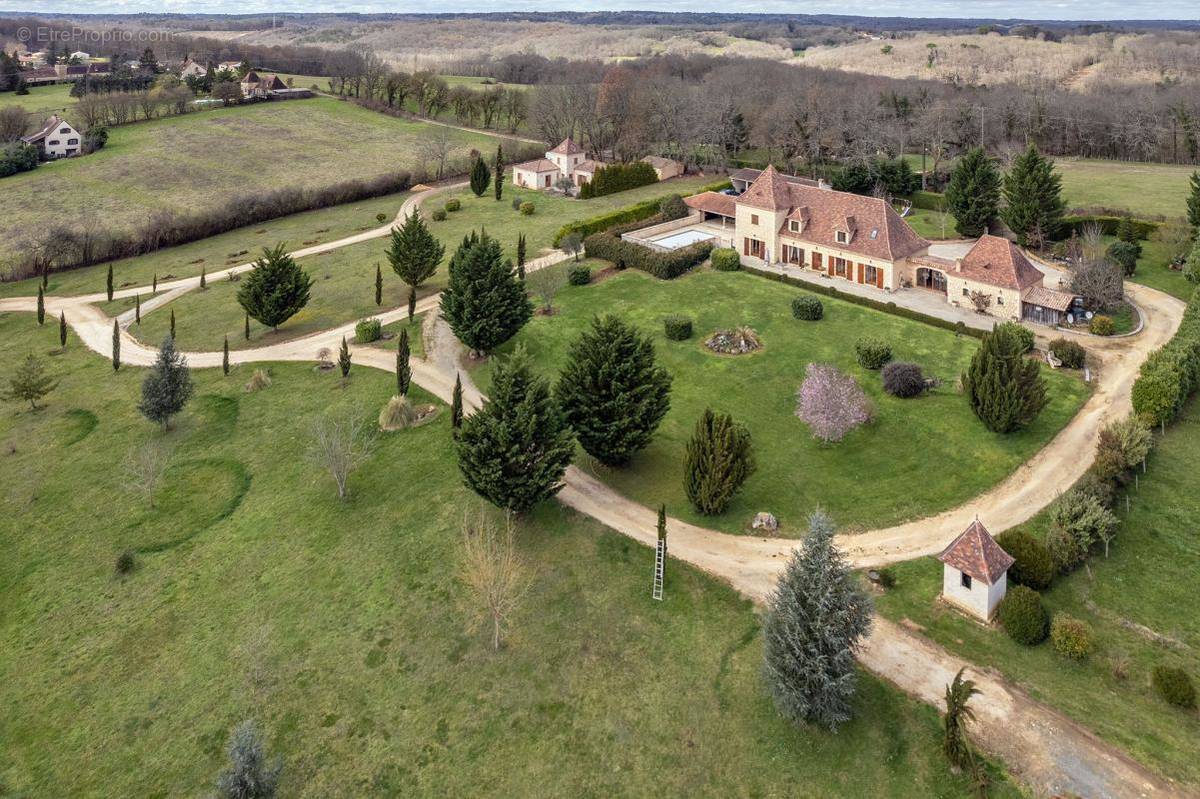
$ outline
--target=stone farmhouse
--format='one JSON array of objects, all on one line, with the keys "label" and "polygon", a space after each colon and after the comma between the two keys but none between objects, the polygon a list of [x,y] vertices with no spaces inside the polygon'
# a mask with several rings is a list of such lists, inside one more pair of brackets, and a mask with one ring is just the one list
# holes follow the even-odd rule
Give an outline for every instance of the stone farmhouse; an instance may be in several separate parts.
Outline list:
[{"label": "stone farmhouse", "polygon": [[547,189],[556,187],[560,178],[567,178],[575,188],[581,187],[592,179],[597,169],[605,165],[601,162],[587,158],[585,150],[570,137],[566,137],[559,145],[545,153],[545,157],[513,165],[512,181],[514,185],[527,188]]},{"label": "stone farmhouse", "polygon": [[279,92],[286,92],[289,86],[276,74],[261,74],[251,69],[242,79],[240,84],[244,97],[248,99],[269,97]]},{"label": "stone farmhouse", "polygon": [[189,77],[193,77],[202,78],[207,72],[207,65],[200,63],[189,57],[181,63],[178,73],[181,79],[185,79]]},{"label": "stone farmhouse", "polygon": [[22,137],[23,142],[38,148],[40,157],[44,159],[51,159],[76,155],[80,153],[82,137],[74,127],[57,115],[51,115],[38,131],[30,135]]},{"label": "stone farmhouse", "polygon": [[985,622],[991,620],[996,608],[1005,595],[1007,571],[1015,561],[1013,557],[1003,550],[977,518],[970,526],[943,550],[937,557],[944,565],[942,598],[947,602]]},{"label": "stone farmhouse", "polygon": [[888,292],[911,288],[941,294],[948,303],[1008,320],[1028,320],[1055,325],[1072,304],[1074,296],[1043,287],[1043,275],[1011,241],[986,234],[962,257],[953,259],[930,254],[931,243],[917,235],[885,199],[832,190],[826,183],[783,175],[770,166],[756,176],[741,174],[747,188],[738,195],[708,192],[684,198],[698,220],[720,220],[722,230],[733,233],[724,237],[748,262],[801,269]]}]

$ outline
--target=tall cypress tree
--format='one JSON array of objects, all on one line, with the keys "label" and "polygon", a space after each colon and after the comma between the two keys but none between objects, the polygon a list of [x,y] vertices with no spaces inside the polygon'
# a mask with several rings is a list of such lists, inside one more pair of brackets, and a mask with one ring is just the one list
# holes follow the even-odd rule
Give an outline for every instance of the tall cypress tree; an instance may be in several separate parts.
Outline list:
[{"label": "tall cypress tree", "polygon": [[556,390],[556,396],[583,449],[605,465],[618,466],[625,464],[638,452],[647,446],[670,406],[671,377],[656,361],[651,339],[612,315],[595,318],[570,347],[567,364],[561,374]]},{"label": "tall cypress tree", "polygon": [[699,513],[706,515],[716,515],[722,513],[756,468],[749,431],[743,426],[735,422],[730,415],[714,413],[711,409],[706,409],[698,420],[692,437],[686,445],[684,475],[686,495]]},{"label": "tall cypress tree", "polygon": [[1008,433],[1024,427],[1034,420],[1047,403],[1046,384],[1037,361],[1024,357],[1025,345],[1015,334],[1016,325],[999,325],[990,333],[986,333],[966,372],[962,377],[964,392],[971,408],[988,429],[997,433]]},{"label": "tall cypress tree", "polygon": [[571,433],[545,379],[536,374],[524,349],[519,347],[510,358],[496,365],[493,376],[491,395],[477,412],[464,419],[457,441],[458,463],[466,485],[484,498],[503,509],[519,513],[527,511],[559,490],[574,449]]},{"label": "tall cypress tree", "polygon": [[118,322],[114,319],[113,323],[112,340],[112,346],[111,359],[114,372],[119,371],[121,363],[120,356],[120,348],[121,342]]},{"label": "tall cypress tree", "polygon": [[228,376],[230,370],[229,347],[228,336],[224,336],[223,349],[222,368],[224,376]]},{"label": "tall cypress tree", "polygon": [[176,337],[176,319],[173,307],[170,311],[169,322],[169,334],[173,341]]},{"label": "tall cypress tree", "polygon": [[135,321],[139,326],[141,322],[140,307],[140,294],[135,294]]},{"label": "tall cypress tree", "polygon": [[794,724],[813,723],[833,729],[852,718],[852,702],[857,680],[854,656],[871,625],[872,602],[834,545],[834,524],[820,509],[809,517],[809,533],[801,550],[795,550],[769,599],[764,622],[764,675],[770,693],[779,713]]},{"label": "tall cypress tree", "polygon": [[281,243],[273,248],[264,248],[263,255],[254,262],[253,267],[243,279],[237,293],[237,300],[249,316],[263,324],[277,330],[278,326],[290,318],[307,304],[314,281],[285,250],[285,245]]},{"label": "tall cypress tree", "polygon": [[449,266],[448,284],[441,297],[441,313],[457,337],[475,353],[486,353],[510,339],[532,316],[532,305],[520,280],[516,278],[511,261],[504,261],[499,243],[487,235],[468,238],[451,259]]},{"label": "tall cypress tree", "polygon": [[462,425],[464,413],[463,404],[463,391],[460,373],[456,373],[456,380],[452,395],[451,412],[451,420],[452,428],[456,437]]},{"label": "tall cypress tree", "polygon": [[202,290],[206,288],[206,270],[204,266],[202,266],[199,278],[199,286]]},{"label": "tall cypress tree", "polygon": [[154,273],[152,279],[152,294],[157,292],[157,275],[158,274]]},{"label": "tall cypress tree", "polygon": [[107,268],[106,281],[106,293],[108,302],[112,302],[114,295],[114,277],[113,268],[110,263]]},{"label": "tall cypress tree", "polygon": [[1003,180],[1003,195],[1006,203],[1001,213],[1002,220],[1018,236],[1018,243],[1024,246],[1040,246],[1058,234],[1066,204],[1061,195],[1061,176],[1055,172],[1053,162],[1040,154],[1032,143],[1025,152],[1014,160],[1012,168]]},{"label": "tall cypress tree", "polygon": [[494,171],[493,184],[495,200],[499,201],[502,199],[504,175],[504,161],[503,157],[502,146],[498,144],[494,161]]},{"label": "tall cypress tree", "polygon": [[65,311],[60,311],[59,330],[60,345],[63,349],[66,346],[68,329],[65,317]]},{"label": "tall cypress tree", "polygon": [[375,290],[375,302],[378,307],[382,304],[383,281],[380,263],[376,263]]},{"label": "tall cypress tree", "polygon": [[988,232],[990,226],[998,216],[1002,177],[994,162],[986,156],[981,147],[968,152],[956,165],[951,175],[945,194],[948,209],[955,219],[955,229],[961,236],[975,238]]},{"label": "tall cypress tree", "polygon": [[176,350],[173,338],[166,336],[154,364],[142,383],[142,399],[137,409],[148,419],[162,425],[164,430],[169,429],[170,419],[184,407],[193,392],[193,384],[186,358]]},{"label": "tall cypress tree", "polygon": [[407,328],[402,328],[398,340],[396,359],[397,393],[401,396],[407,396],[411,382],[410,349],[409,338]]},{"label": "tall cypress tree", "polygon": [[250,317],[248,311],[244,318],[244,337],[247,342],[250,338]]},{"label": "tall cypress tree", "polygon": [[338,365],[343,379],[348,378],[352,363],[352,358],[348,346],[347,339],[343,335],[339,352]]},{"label": "tall cypress tree", "polygon": [[39,325],[44,325],[45,319],[45,310],[44,293],[42,288],[39,284],[37,296],[37,321]]},{"label": "tall cypress tree", "polygon": [[481,156],[476,156],[470,175],[469,180],[470,189],[474,193],[476,197],[481,197],[487,190],[491,180],[491,172]]},{"label": "tall cypress tree", "polygon": [[526,250],[526,238],[524,233],[520,233],[518,237],[517,250],[517,263],[519,279],[524,280],[525,276]]},{"label": "tall cypress tree", "polygon": [[417,289],[425,281],[434,275],[446,249],[429,231],[420,214],[419,208],[414,208],[413,212],[406,218],[400,227],[392,229],[386,256],[393,270],[410,289],[409,294],[408,316],[411,321],[415,311]]},{"label": "tall cypress tree", "polygon": [[1200,171],[1194,171],[1190,178],[1190,192],[1186,204],[1187,211],[1186,215],[1189,223],[1195,232],[1200,232]]}]

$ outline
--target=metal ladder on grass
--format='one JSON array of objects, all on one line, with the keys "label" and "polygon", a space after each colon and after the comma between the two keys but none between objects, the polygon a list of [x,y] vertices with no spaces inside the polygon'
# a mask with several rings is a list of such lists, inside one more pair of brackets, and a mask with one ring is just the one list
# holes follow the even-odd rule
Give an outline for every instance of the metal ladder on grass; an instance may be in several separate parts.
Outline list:
[{"label": "metal ladder on grass", "polygon": [[653,580],[652,593],[653,599],[662,601],[663,596],[663,588],[664,568],[666,553],[666,542],[665,538],[659,538],[656,547],[655,564]]}]

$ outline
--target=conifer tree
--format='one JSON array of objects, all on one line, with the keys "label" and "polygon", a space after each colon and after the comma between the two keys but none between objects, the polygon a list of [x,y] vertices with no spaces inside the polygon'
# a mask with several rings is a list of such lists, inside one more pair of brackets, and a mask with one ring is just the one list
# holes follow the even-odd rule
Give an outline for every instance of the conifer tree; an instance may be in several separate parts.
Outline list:
[{"label": "conifer tree", "polygon": [[481,156],[476,156],[469,178],[470,189],[474,193],[476,197],[481,197],[487,190],[491,180],[491,173],[489,169]]},{"label": "conifer tree", "polygon": [[59,329],[60,346],[65,349],[67,338],[68,329],[65,317],[65,311],[60,312]]},{"label": "conifer tree", "polygon": [[228,376],[230,370],[229,347],[228,336],[224,336],[223,349],[222,368],[224,376]]},{"label": "conifer tree", "polygon": [[141,322],[140,307],[140,294],[135,294],[135,321],[139,326]]},{"label": "conifer tree", "polygon": [[1188,222],[1193,229],[1194,233],[1200,234],[1200,171],[1194,171],[1191,176],[1189,182],[1190,190],[1186,205],[1186,214]]},{"label": "conifer tree", "polygon": [[1020,246],[1040,246],[1055,236],[1059,230],[1065,207],[1061,194],[1061,176],[1055,172],[1053,162],[1040,154],[1035,146],[1031,144],[1025,153],[1015,158],[1012,168],[1003,180],[1003,195],[1006,204],[1001,213],[1002,220],[1017,236]]},{"label": "conifer tree", "polygon": [[835,528],[829,517],[820,509],[809,517],[809,532],[802,549],[795,550],[769,599],[764,622],[764,672],[768,689],[780,714],[796,725],[811,723],[834,729],[852,717],[852,701],[856,686],[855,654],[871,625],[872,603],[834,545]]},{"label": "conifer tree", "polygon": [[173,338],[168,335],[164,340],[154,364],[144,379],[142,386],[142,399],[137,409],[148,419],[161,425],[164,431],[169,429],[170,419],[185,406],[193,391],[193,384],[186,358],[176,350]]},{"label": "conifer tree", "polygon": [[114,319],[113,323],[112,342],[112,364],[114,372],[119,371],[121,363],[120,358],[120,348],[121,342],[118,322]]},{"label": "conifer tree", "polygon": [[670,406],[671,377],[656,361],[651,339],[616,317],[611,315],[596,318],[571,346],[556,389],[556,396],[570,425],[584,450],[604,464],[611,466],[624,465],[638,452],[647,446]]},{"label": "conifer tree", "polygon": [[502,200],[504,173],[504,161],[503,157],[502,146],[498,144],[494,161],[494,174],[493,178],[494,196],[496,201]]},{"label": "conifer tree", "polygon": [[1025,345],[1016,334],[1016,325],[998,325],[992,332],[986,333],[966,372],[962,377],[963,389],[971,408],[988,429],[997,433],[1008,433],[1024,427],[1034,420],[1047,403],[1046,386],[1038,361],[1024,358]]},{"label": "conifer tree", "polygon": [[657,540],[660,541],[665,542],[667,538],[666,519],[665,504],[660,504],[657,521]]},{"label": "conifer tree", "polygon": [[441,313],[457,337],[476,354],[486,353],[510,339],[532,317],[532,305],[520,280],[516,278],[511,261],[504,261],[499,243],[485,234],[475,238],[473,233],[450,260],[448,285],[441,295]]},{"label": "conifer tree", "polygon": [[37,320],[39,325],[44,325],[45,317],[45,311],[44,292],[41,286],[39,284],[37,296]]},{"label": "conifer tree", "polygon": [[452,395],[451,412],[451,420],[452,428],[456,437],[462,425],[464,415],[463,402],[463,391],[460,373],[456,373],[456,380]]},{"label": "conifer tree", "polygon": [[157,293],[157,275],[158,274],[154,273],[152,279],[152,293]]},{"label": "conifer tree", "polygon": [[493,375],[491,395],[478,411],[463,420],[457,441],[458,462],[465,484],[481,496],[502,509],[522,514],[561,489],[563,475],[572,458],[574,445],[570,431],[554,399],[548,382],[534,372],[529,357],[523,348],[518,348],[511,357],[497,364]]},{"label": "conifer tree", "polygon": [[375,302],[378,307],[382,304],[383,282],[381,268],[380,264],[376,263],[375,290]]},{"label": "conifer tree", "polygon": [[58,381],[47,374],[41,360],[30,352],[10,379],[9,386],[4,392],[4,398],[11,401],[29,402],[32,410],[38,410],[37,401],[57,387]]},{"label": "conifer tree", "polygon": [[247,342],[250,338],[250,317],[248,311],[244,318],[244,337]]},{"label": "conifer tree", "polygon": [[199,282],[199,286],[202,290],[206,288],[206,270],[204,266],[202,266],[201,269]]},{"label": "conifer tree", "polygon": [[173,308],[170,310],[169,323],[169,333],[170,337],[174,340],[176,336],[176,321],[175,312]]},{"label": "conifer tree", "polygon": [[107,268],[106,281],[106,293],[108,302],[113,301],[114,291],[114,277],[113,268],[110,263]]},{"label": "conifer tree", "polygon": [[693,434],[686,447],[684,473],[686,494],[697,511],[705,515],[716,515],[724,512],[733,498],[756,468],[749,431],[743,426],[735,422],[730,415],[714,413],[711,409],[706,409],[699,419]]},{"label": "conifer tree", "polygon": [[348,378],[352,363],[351,354],[348,347],[347,339],[343,335],[338,358],[338,364],[343,380]]},{"label": "conifer tree", "polygon": [[523,281],[525,277],[526,251],[526,238],[524,233],[520,233],[518,237],[517,250],[517,262],[519,278]]},{"label": "conifer tree", "polygon": [[961,236],[975,238],[988,232],[990,226],[998,216],[1001,182],[1001,175],[994,162],[986,156],[981,147],[968,152],[954,167],[945,194],[948,209],[954,218],[956,230]]},{"label": "conifer tree", "polygon": [[399,396],[407,396],[410,386],[412,373],[410,363],[410,348],[408,332],[406,328],[402,328],[398,340],[396,360],[397,392]]},{"label": "conifer tree", "polygon": [[264,248],[263,255],[254,262],[253,267],[243,279],[237,293],[238,302],[249,316],[275,330],[307,304],[314,281],[308,275],[285,250],[285,245],[281,243],[273,248]]},{"label": "conifer tree", "polygon": [[420,214],[419,208],[415,208],[400,227],[392,229],[386,256],[393,270],[409,287],[408,316],[410,321],[415,313],[417,290],[422,283],[434,275],[446,249],[429,231]]}]

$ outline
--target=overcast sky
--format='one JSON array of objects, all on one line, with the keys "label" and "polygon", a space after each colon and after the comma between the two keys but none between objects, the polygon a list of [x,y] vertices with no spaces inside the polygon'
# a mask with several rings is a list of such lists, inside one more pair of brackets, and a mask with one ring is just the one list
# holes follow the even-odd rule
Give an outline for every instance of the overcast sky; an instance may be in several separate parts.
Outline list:
[{"label": "overcast sky", "polygon": [[105,13],[171,12],[178,13],[343,12],[441,12],[622,10],[707,11],[781,13],[854,13],[877,16],[1056,19],[1063,20],[1148,19],[1200,20],[1200,4],[1194,0],[947,0],[923,0],[920,4],[895,0],[879,0],[854,7],[841,0],[813,0],[804,3],[785,0],[755,0],[751,2],[696,2],[692,0],[594,0],[582,2],[567,0],[434,0],[415,4],[361,0],[293,0],[284,3],[267,0],[35,0],[0,0],[0,12]]}]

